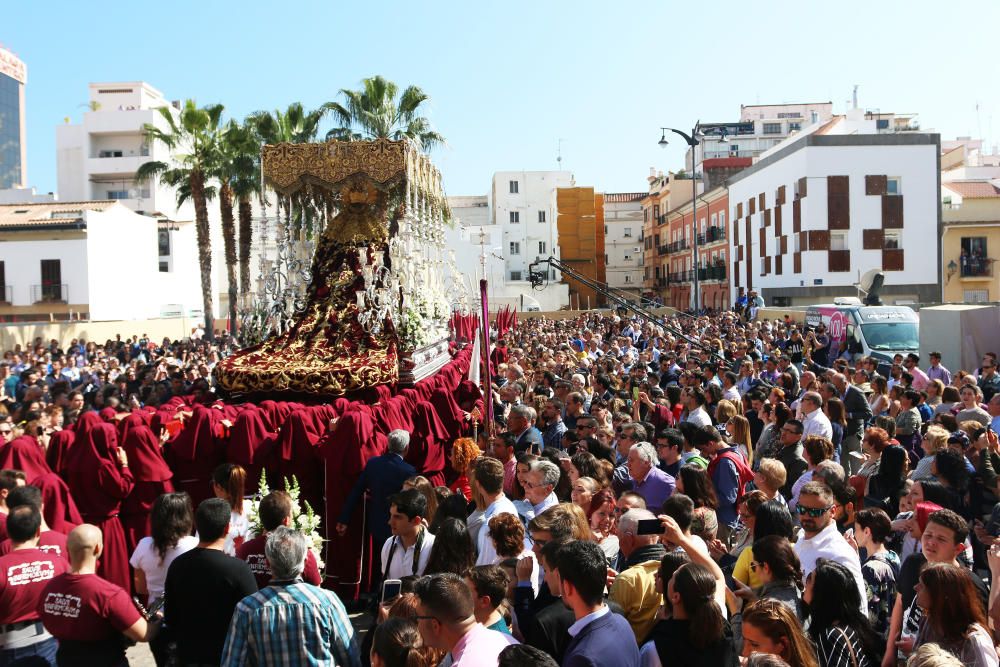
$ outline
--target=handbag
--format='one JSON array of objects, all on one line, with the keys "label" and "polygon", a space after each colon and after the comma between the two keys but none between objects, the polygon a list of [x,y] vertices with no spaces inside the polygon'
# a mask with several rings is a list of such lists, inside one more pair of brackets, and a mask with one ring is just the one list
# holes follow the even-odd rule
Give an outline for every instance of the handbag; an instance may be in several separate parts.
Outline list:
[{"label": "handbag", "polygon": [[851,659],[852,667],[859,667],[857,659],[853,645],[845,631],[839,626],[834,626],[840,633],[848,647]]}]

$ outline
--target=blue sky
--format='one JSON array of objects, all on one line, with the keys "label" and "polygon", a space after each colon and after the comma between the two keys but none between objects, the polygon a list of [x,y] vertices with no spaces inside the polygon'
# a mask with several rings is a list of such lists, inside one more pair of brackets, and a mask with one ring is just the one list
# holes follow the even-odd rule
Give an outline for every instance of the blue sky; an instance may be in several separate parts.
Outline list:
[{"label": "blue sky", "polygon": [[858,83],[860,107],[919,114],[922,126],[940,131],[945,138],[969,134],[1000,142],[1000,57],[985,27],[1000,25],[999,2],[718,2],[714,3],[550,1],[460,2],[235,2],[178,0],[170,3],[7,2],[0,13],[0,41],[28,63],[28,179],[42,192],[56,189],[55,127],[67,117],[79,122],[90,82],[146,80],[172,99],[192,97],[200,103],[222,102],[233,117],[298,101],[310,108],[336,98],[338,89],[356,87],[361,78],[379,73],[400,84],[420,84],[432,97],[428,114],[449,145],[434,154],[450,194],[486,194],[493,171],[555,169],[558,141],[562,139],[563,166],[575,173],[577,183],[608,192],[645,190],[648,168],[681,169],[683,146],[657,147],[661,124],[689,128],[696,121],[729,121],[738,118],[740,104],[831,101],[839,113]]}]

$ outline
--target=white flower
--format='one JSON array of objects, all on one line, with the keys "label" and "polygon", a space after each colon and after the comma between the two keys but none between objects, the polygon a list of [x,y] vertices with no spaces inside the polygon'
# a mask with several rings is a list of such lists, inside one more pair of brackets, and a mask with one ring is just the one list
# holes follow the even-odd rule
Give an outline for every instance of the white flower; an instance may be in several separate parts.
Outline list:
[{"label": "white flower", "polygon": [[[316,559],[320,572],[325,568],[325,564],[321,557],[324,540],[319,533],[320,519],[306,501],[304,512],[299,502],[299,498],[301,491],[297,479],[293,476],[290,481],[285,479],[285,487],[291,499],[291,524],[296,530],[305,534]],[[259,505],[262,498],[270,493],[265,474],[262,470],[257,492],[253,498],[245,504],[245,510],[252,535],[260,535],[265,532],[261,523],[259,512]]]}]

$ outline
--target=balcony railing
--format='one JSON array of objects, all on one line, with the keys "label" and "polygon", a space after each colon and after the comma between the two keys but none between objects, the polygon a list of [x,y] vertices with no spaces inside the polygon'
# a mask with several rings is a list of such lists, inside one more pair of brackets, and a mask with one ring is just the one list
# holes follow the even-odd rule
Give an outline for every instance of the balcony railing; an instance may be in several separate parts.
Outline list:
[{"label": "balcony railing", "polygon": [[674,253],[689,249],[690,247],[686,239],[678,240],[667,245],[667,253]]},{"label": "balcony railing", "polygon": [[991,258],[972,256],[960,257],[960,274],[962,278],[973,277],[991,277],[993,265],[995,259]]},{"label": "balcony railing", "polygon": [[68,284],[44,284],[40,285],[31,285],[32,303],[68,303]]},{"label": "balcony railing", "polygon": [[698,268],[698,274],[699,280],[726,280],[726,267],[722,265],[716,265],[714,266]]},{"label": "balcony railing", "polygon": [[0,299],[0,303],[7,305],[12,304],[12,295],[13,289],[11,285],[0,285],[1,290],[0,295],[3,299]]},{"label": "balcony railing", "polygon": [[699,245],[703,245],[726,239],[725,238],[725,230],[720,226],[714,226],[707,228],[706,232],[698,235],[698,239]]},{"label": "balcony railing", "polygon": [[693,280],[694,272],[693,270],[688,270],[686,271],[676,272],[668,274],[669,282],[674,283],[690,282]]},{"label": "balcony railing", "polygon": [[659,288],[663,288],[667,287],[668,282],[666,277],[660,277],[655,279],[654,285]]},{"label": "balcony railing", "polygon": [[657,247],[657,254],[658,256],[662,256],[666,254],[668,254],[669,250],[668,251],[668,246],[664,245],[661,245]]}]

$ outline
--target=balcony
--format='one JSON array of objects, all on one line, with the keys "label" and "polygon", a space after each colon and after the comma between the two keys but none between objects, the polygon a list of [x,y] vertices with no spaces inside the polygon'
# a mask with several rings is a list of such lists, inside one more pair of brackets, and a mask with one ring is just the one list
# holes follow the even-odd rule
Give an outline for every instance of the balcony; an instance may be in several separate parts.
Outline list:
[{"label": "balcony", "polygon": [[694,270],[688,270],[668,274],[669,282],[674,283],[692,282],[694,275]]},{"label": "balcony", "polygon": [[669,250],[667,245],[659,245],[661,246],[657,246],[657,254],[658,256],[662,256],[668,254]]},{"label": "balcony", "polygon": [[991,278],[993,265],[996,260],[992,258],[973,256],[963,256],[959,258],[960,273],[960,277],[964,279]]},{"label": "balcony", "polygon": [[662,214],[656,218],[656,225],[659,226],[666,224],[667,218],[666,214]]},{"label": "balcony", "polygon": [[700,281],[715,280],[726,280],[726,266],[721,264],[707,267],[700,267],[698,270],[698,277]]},{"label": "balcony", "polygon": [[686,239],[678,240],[667,245],[667,253],[673,253],[680,252],[686,250],[690,248]]},{"label": "balcony", "polygon": [[41,285],[31,285],[31,299],[33,304],[44,303],[68,303],[68,284],[41,284]]},{"label": "balcony", "polygon": [[719,241],[725,240],[725,231],[723,227],[719,226],[712,226],[707,228],[706,232],[698,235],[698,241],[699,245],[705,245]]},{"label": "balcony", "polygon": [[663,288],[667,287],[668,282],[666,277],[657,277],[654,282],[654,286],[658,288]]}]

